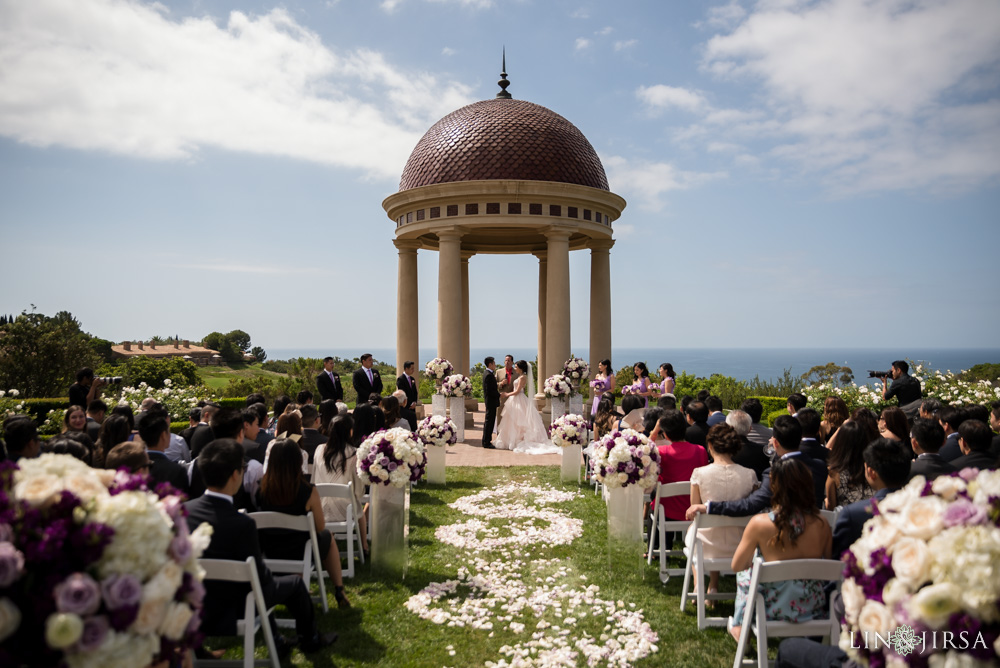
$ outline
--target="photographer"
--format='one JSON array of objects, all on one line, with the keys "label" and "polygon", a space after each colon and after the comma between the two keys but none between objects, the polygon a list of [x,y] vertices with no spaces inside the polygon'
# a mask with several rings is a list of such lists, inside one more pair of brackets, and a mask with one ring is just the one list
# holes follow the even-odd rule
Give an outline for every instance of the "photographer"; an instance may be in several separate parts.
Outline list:
[{"label": "photographer", "polygon": [[100,394],[101,388],[107,384],[103,378],[95,378],[93,370],[89,368],[82,368],[77,372],[76,377],[77,382],[69,387],[69,401],[70,405],[86,407],[93,401],[100,398]]},{"label": "photographer", "polygon": [[877,376],[883,380],[883,399],[888,400],[894,397],[897,398],[899,406],[907,415],[911,419],[916,416],[921,398],[921,385],[919,381],[911,377],[908,373],[909,368],[907,361],[897,360],[892,363],[891,376],[892,380],[891,387],[888,381],[889,375],[876,372],[869,372],[871,378]]}]

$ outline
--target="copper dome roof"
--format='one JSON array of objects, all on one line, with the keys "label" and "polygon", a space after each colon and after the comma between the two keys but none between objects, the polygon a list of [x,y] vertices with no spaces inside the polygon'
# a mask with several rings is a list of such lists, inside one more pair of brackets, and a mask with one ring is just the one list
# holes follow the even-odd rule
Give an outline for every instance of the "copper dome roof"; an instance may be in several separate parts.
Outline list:
[{"label": "copper dome roof", "polygon": [[520,180],[562,182],[609,190],[605,171],[595,151],[587,139],[574,125],[558,114],[542,106],[521,100],[497,98],[474,103],[448,114],[428,130],[415,147],[402,173],[399,191],[430,185],[461,181],[486,180]]}]

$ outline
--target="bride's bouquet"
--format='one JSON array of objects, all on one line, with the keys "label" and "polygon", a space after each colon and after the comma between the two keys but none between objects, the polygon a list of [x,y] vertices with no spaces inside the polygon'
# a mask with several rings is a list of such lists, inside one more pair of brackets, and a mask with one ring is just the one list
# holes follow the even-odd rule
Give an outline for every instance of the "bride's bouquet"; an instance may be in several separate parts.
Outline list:
[{"label": "bride's bouquet", "polygon": [[553,421],[550,431],[550,438],[555,446],[564,447],[574,445],[578,445],[582,446],[586,444],[589,424],[582,416],[574,414],[565,414]]},{"label": "bride's bouquet", "polygon": [[865,523],[862,535],[842,557],[846,565],[842,592],[845,609],[840,642],[841,648],[862,665],[887,666],[995,666],[1000,655],[1000,568],[1000,471],[979,471],[968,469],[927,483],[922,475],[914,478],[907,486],[873,505],[874,516]]},{"label": "bride's bouquet", "polygon": [[362,481],[367,484],[391,485],[402,488],[409,482],[418,482],[426,470],[427,458],[423,443],[407,429],[393,428],[376,432],[363,441],[357,452],[357,471]]},{"label": "bride's bouquet", "polygon": [[593,456],[593,468],[597,479],[608,487],[625,487],[633,484],[647,489],[657,483],[659,473],[660,457],[658,449],[644,434],[631,429],[626,429],[621,431],[616,430],[609,433],[594,445]]},{"label": "bride's bouquet", "polygon": [[568,397],[573,391],[572,385],[569,378],[561,374],[557,374],[549,377],[545,380],[543,387],[543,392],[545,396],[552,398],[557,398]]},{"label": "bride's bouquet", "polygon": [[95,469],[68,455],[44,454],[36,459],[0,463],[0,665],[67,665],[71,668],[111,668],[119,666],[144,666],[175,658],[200,642],[200,613],[204,592],[198,558],[210,541],[211,527],[205,523],[189,534],[181,496],[166,483],[150,490],[147,476]]},{"label": "bride's bouquet", "polygon": [[472,394],[472,384],[469,378],[461,374],[454,374],[445,378],[441,388],[442,394],[449,397],[470,397]]},{"label": "bride's bouquet", "polygon": [[586,361],[580,358],[572,357],[564,363],[563,371],[563,375],[569,378],[574,385],[580,385],[589,375],[589,367]]},{"label": "bride's bouquet", "polygon": [[425,365],[425,372],[428,376],[436,381],[440,382],[453,373],[454,369],[453,365],[447,360],[443,358],[435,358]]},{"label": "bride's bouquet", "polygon": [[424,418],[418,426],[417,435],[426,446],[437,446],[442,447],[457,443],[457,431],[454,423],[446,417],[441,415],[434,415]]},{"label": "bride's bouquet", "polygon": [[642,383],[635,383],[630,385],[626,385],[622,387],[622,391],[623,395],[635,394],[638,395],[642,393],[645,389]]}]

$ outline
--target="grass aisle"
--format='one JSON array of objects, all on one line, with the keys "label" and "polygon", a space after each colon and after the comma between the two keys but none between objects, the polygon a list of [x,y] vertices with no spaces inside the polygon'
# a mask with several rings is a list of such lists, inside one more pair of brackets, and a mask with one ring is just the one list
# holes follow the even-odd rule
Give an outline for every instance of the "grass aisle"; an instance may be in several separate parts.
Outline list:
[{"label": "grass aisle", "polygon": [[[509,629],[510,622],[497,619],[508,614],[497,605],[490,610],[481,592],[468,604],[474,607],[467,621],[492,622],[492,629],[450,625],[423,619],[406,607],[408,600],[432,583],[455,581],[461,568],[477,575],[476,557],[519,571],[529,598],[537,587],[562,585],[578,593],[595,584],[600,590],[590,596],[624,605],[616,610],[628,620],[638,610],[657,638],[658,651],[629,665],[643,666],[731,666],[736,644],[722,628],[698,632],[692,607],[686,615],[678,610],[681,581],[675,577],[665,586],[660,583],[655,564],[647,568],[637,553],[634,564],[616,564],[613,574],[607,551],[606,510],[603,502],[590,487],[560,484],[558,467],[448,468],[448,487],[420,484],[411,495],[409,571],[404,582],[386,583],[368,575],[368,565],[359,566],[359,576],[346,581],[353,609],[339,612],[331,599],[331,611],[320,619],[323,630],[336,630],[341,636],[327,656],[294,654],[294,666],[479,666],[505,659],[502,647],[531,643],[533,632],[556,638],[560,632],[545,624],[564,625],[571,640],[586,631],[597,647],[607,646],[601,639],[607,614],[594,615],[591,603],[573,611],[564,597],[559,615],[551,606],[556,597],[542,593],[538,600],[549,602],[542,616],[542,630],[530,606],[514,616],[513,622],[526,624],[519,634]],[[511,534],[507,527],[514,524],[545,531],[548,523],[541,520],[508,520],[495,517],[475,517],[448,506],[458,499],[514,482],[579,493],[573,500],[544,506],[582,521],[582,535],[569,544],[530,548],[531,556],[515,548],[505,557],[502,548],[476,554],[448,544],[435,537],[436,528],[474,520],[484,520],[500,538]],[[447,610],[450,598],[463,599],[476,591],[463,584],[454,595],[430,606],[432,611]],[[487,614],[475,613],[475,605],[488,610]],[[588,665],[581,653],[576,665]],[[624,632],[611,630],[612,640]],[[482,503],[501,504],[501,500],[487,500]],[[577,619],[568,623],[561,620],[565,616]],[[516,600],[516,585],[509,602]]]}]

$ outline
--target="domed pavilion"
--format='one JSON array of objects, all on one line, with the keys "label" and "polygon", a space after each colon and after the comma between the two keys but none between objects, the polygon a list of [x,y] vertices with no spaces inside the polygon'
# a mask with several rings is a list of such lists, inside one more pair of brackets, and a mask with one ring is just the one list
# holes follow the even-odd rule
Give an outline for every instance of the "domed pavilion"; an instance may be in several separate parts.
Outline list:
[{"label": "domed pavilion", "polygon": [[570,326],[570,250],[591,250],[590,321],[590,364],[611,356],[610,248],[614,245],[613,226],[627,203],[622,197],[610,192],[604,168],[590,142],[571,122],[545,107],[512,98],[506,90],[509,83],[503,71],[497,98],[473,103],[447,115],[430,128],[414,148],[403,171],[398,192],[385,199],[382,206],[396,226],[394,243],[398,250],[397,370],[405,360],[418,360],[418,327],[417,250],[422,249],[439,252],[437,355],[449,359],[461,373],[469,374],[469,259],[478,254],[532,254],[538,258],[538,333],[539,381],[558,372],[571,353]]}]

